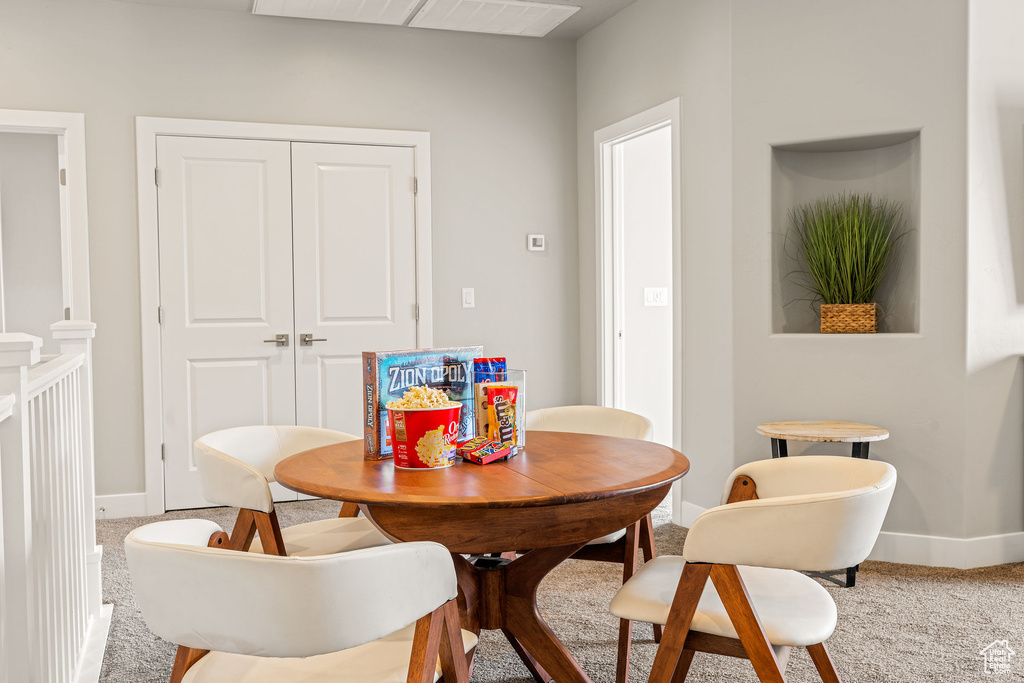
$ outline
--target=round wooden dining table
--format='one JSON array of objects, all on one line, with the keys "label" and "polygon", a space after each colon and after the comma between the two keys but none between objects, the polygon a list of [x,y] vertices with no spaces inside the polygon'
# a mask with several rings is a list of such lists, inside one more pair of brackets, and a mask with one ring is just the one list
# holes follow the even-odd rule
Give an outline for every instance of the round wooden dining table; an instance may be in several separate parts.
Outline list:
[{"label": "round wooden dining table", "polygon": [[433,541],[445,545],[452,554],[459,583],[459,604],[464,628],[477,633],[482,629],[500,629],[537,680],[590,683],[589,677],[540,616],[536,602],[538,585],[549,572],[591,540],[630,526],[643,518],[668,495],[672,483],[686,474],[690,463],[684,455],[668,447],[640,440],[560,432],[527,432],[527,447],[513,458],[482,466],[462,461],[444,470],[396,470],[392,460],[364,461],[361,440],[313,449],[282,460],[275,468],[275,478],[283,486],[308,495],[358,504],[368,519],[387,536],[396,541]]}]

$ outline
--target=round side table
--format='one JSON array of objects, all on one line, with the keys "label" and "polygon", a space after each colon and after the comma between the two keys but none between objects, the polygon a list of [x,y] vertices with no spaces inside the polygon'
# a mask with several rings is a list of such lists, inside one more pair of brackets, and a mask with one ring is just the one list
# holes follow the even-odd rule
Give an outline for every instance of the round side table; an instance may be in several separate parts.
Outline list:
[{"label": "round side table", "polygon": [[885,440],[890,436],[886,429],[866,424],[840,421],[783,421],[760,424],[757,428],[758,433],[771,439],[772,449],[772,457],[788,457],[787,441],[820,442],[835,442],[852,443],[852,457],[867,459],[871,442]]}]

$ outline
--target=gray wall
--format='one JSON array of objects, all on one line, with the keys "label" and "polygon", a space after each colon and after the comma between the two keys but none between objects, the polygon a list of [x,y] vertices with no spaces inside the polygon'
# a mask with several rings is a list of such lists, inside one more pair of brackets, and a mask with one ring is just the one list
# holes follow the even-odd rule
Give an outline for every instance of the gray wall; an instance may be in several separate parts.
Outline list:
[{"label": "gray wall", "polygon": [[969,245],[968,300],[968,444],[963,470],[969,514],[966,521],[968,537],[1024,530],[1024,382],[1019,358],[1024,352],[1024,54],[1020,46],[1020,28],[1024,23],[1024,6],[1016,0],[971,0],[968,108]]},{"label": "gray wall", "polygon": [[3,293],[4,332],[23,332],[41,337],[44,341],[43,353],[57,353],[58,348],[51,338],[49,325],[63,319],[63,302],[60,205],[58,171],[58,142],[56,134],[0,133],[0,215]]},{"label": "gray wall", "polygon": [[[736,463],[768,456],[768,442],[753,430],[762,421],[785,419],[847,419],[884,425],[894,436],[871,451],[900,469],[901,481],[885,527],[892,531],[954,537],[964,536],[966,297],[966,0],[934,1],[737,0],[733,2],[640,0],[578,42],[580,269],[583,284],[594,281],[593,131],[671,98],[682,97],[684,230],[684,362],[683,446],[694,465],[684,484],[685,500],[706,507],[717,503],[725,476]],[[919,334],[835,337],[772,335],[771,145],[854,137],[920,129]],[[592,290],[581,291],[581,348],[584,398],[597,398],[587,378],[594,361],[595,305]],[[817,446],[820,452],[849,452]]]},{"label": "gray wall", "polygon": [[[531,407],[579,401],[575,132],[575,52],[573,43],[373,26],[267,18],[235,13],[141,5],[103,0],[11,0],[0,3],[0,91],[5,108],[85,112],[86,116],[93,313],[96,324],[97,494],[129,493],[143,490],[140,329],[134,119],[138,115],[423,130],[432,133],[434,319],[436,344],[483,343],[489,353],[507,355],[513,365],[530,369]],[[527,233],[546,233],[548,249],[540,254],[525,251]],[[477,308],[460,308],[461,287],[476,287]],[[502,266],[500,279],[483,262],[496,260]]]},{"label": "gray wall", "polygon": [[598,403],[595,375],[597,362],[594,154],[594,134],[597,130],[676,97],[681,97],[683,277],[683,396],[682,447],[693,465],[683,484],[685,500],[706,507],[717,504],[724,479],[733,468],[732,299],[731,229],[730,24],[730,3],[719,0],[639,0],[577,42],[578,85],[579,251],[582,397]]},{"label": "gray wall", "polygon": [[[736,459],[743,461],[766,456],[769,444],[753,430],[762,421],[790,419],[845,419],[885,426],[893,437],[872,447],[872,454],[893,464],[900,472],[900,483],[887,519],[886,530],[957,538],[965,535],[963,470],[965,441],[966,267],[966,173],[966,0],[861,0],[853,3],[836,0],[733,1],[733,238],[736,405]],[[920,333],[916,335],[847,335],[771,336],[770,199],[770,145],[800,141],[854,137],[920,129]]]}]

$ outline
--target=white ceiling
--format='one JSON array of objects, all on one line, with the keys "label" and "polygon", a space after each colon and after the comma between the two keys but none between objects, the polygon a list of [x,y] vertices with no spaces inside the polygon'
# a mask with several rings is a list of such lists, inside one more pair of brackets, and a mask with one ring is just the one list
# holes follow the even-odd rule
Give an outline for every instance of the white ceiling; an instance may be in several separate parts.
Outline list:
[{"label": "white ceiling", "polygon": [[[547,34],[546,38],[567,38],[574,39],[580,37],[633,2],[635,0],[541,0],[546,3],[578,6],[582,8],[563,23]],[[122,2],[183,7],[247,13],[252,11],[253,0],[121,0]]]}]

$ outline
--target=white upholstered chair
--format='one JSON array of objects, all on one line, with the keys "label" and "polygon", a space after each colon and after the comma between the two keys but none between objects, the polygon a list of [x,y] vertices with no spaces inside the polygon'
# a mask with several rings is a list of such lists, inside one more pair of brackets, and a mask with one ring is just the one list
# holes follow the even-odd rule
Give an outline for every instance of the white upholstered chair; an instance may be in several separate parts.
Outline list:
[{"label": "white upholstered chair", "polygon": [[[653,426],[650,420],[640,415],[622,410],[597,406],[579,405],[548,408],[527,412],[525,425],[527,430],[581,433],[645,440],[650,441],[653,436]],[[619,563],[623,564],[623,583],[635,573],[639,553],[643,553],[646,562],[656,557],[652,518],[650,514],[630,527],[593,540],[575,554],[572,558]],[[632,636],[632,621],[623,618],[620,622],[619,641],[628,645]],[[656,623],[654,627],[654,636],[656,643],[661,641],[661,625]],[[620,668],[617,672],[617,680],[625,681],[626,671]]]},{"label": "white upholstered chair", "polygon": [[814,580],[796,571],[832,570],[856,565],[868,556],[878,536],[898,479],[894,468],[885,462],[830,456],[803,456],[752,462],[737,469],[726,483],[721,506],[703,512],[688,531],[682,557],[662,556],[645,565],[620,590],[611,603],[611,613],[621,618],[667,624],[649,679],[650,683],[682,683],[696,651],[749,658],[761,682],[783,683],[790,647],[807,647],[822,680],[828,683],[840,682],[824,643],[836,627],[837,609],[829,593]]},{"label": "white upholstered chair", "polygon": [[456,575],[450,553],[440,544],[422,542],[397,544],[319,557],[282,557],[211,547],[225,536],[217,524],[204,520],[176,520],[150,524],[132,531],[125,540],[126,557],[137,601],[149,629],[162,639],[180,645],[171,678],[172,683],[236,682],[242,683],[355,681],[397,683],[434,683],[442,673],[448,683],[468,683],[467,652],[476,646],[476,636],[459,628]]},{"label": "white upholstered chair", "polygon": [[322,555],[382,545],[390,543],[367,519],[355,517],[356,508],[346,502],[339,518],[319,520],[281,529],[277,518],[270,483],[274,482],[274,466],[284,458],[314,448],[359,439],[351,434],[325,429],[300,426],[246,426],[212,432],[195,441],[195,455],[204,497],[211,503],[241,508],[230,538],[230,546],[236,550],[249,550],[268,554],[305,556]]}]

